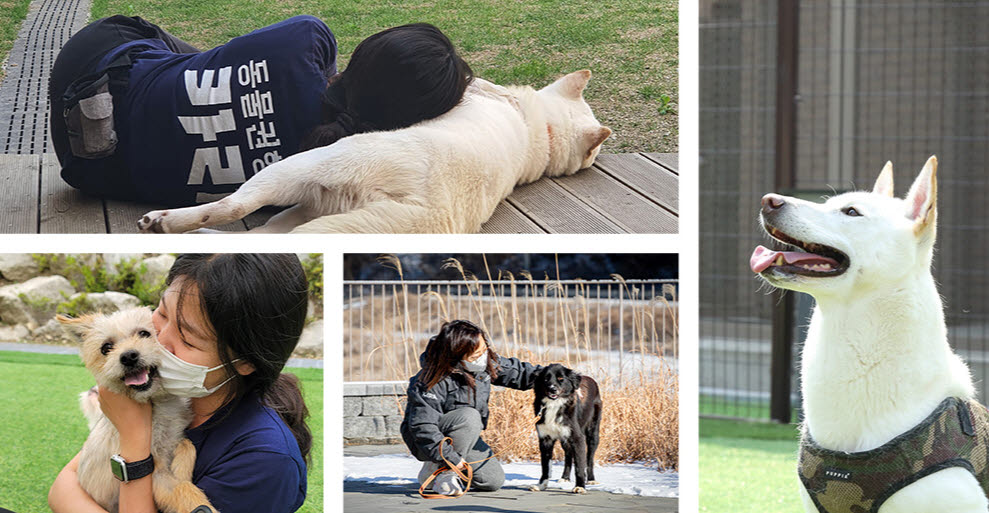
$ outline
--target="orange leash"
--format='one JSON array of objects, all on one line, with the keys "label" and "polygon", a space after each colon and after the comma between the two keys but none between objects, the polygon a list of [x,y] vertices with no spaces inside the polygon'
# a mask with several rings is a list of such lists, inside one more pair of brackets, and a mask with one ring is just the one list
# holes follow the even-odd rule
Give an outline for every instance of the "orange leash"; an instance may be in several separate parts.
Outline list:
[{"label": "orange leash", "polygon": [[[493,458],[505,450],[493,452],[492,455],[480,460],[470,462],[466,462],[466,474],[455,465],[448,460],[443,453],[443,445],[449,440],[452,447],[454,441],[449,437],[444,437],[440,445],[440,455],[446,465],[445,467],[441,467],[432,473],[428,478],[424,480],[419,490],[419,494],[425,499],[452,499],[461,497],[469,491],[473,477],[473,466]],[[436,493],[431,493],[426,491],[438,475],[451,469],[460,479],[466,482],[464,489],[460,494],[454,495],[447,495]],[[534,424],[538,422],[542,416],[543,410],[542,408],[536,416]]]}]

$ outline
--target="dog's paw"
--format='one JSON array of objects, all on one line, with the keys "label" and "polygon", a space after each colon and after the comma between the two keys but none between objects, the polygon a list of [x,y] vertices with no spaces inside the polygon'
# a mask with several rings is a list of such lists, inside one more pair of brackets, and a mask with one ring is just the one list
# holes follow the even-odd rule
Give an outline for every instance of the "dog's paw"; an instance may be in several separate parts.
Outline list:
[{"label": "dog's paw", "polygon": [[163,226],[163,219],[168,215],[168,211],[153,211],[147,213],[137,222],[137,226],[140,231],[147,233],[168,233],[164,224]]},{"label": "dog's paw", "polygon": [[541,481],[536,485],[531,485],[527,488],[531,491],[537,492],[546,490],[547,486],[547,481]]},{"label": "dog's paw", "polygon": [[588,485],[597,485],[601,483],[595,480],[591,480],[586,483]]},{"label": "dog's paw", "polygon": [[586,494],[587,492],[585,488],[581,487],[577,487],[573,488],[572,493],[577,494]]},{"label": "dog's paw", "polygon": [[570,481],[569,477],[562,477],[556,482],[561,483],[569,483]]}]

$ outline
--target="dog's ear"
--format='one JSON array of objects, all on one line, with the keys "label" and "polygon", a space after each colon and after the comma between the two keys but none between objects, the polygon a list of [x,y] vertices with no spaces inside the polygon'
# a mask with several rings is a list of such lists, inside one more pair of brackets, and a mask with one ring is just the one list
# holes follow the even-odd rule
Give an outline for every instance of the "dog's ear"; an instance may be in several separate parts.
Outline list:
[{"label": "dog's ear", "polygon": [[585,153],[584,159],[590,158],[595,149],[599,146],[613,133],[611,129],[607,127],[602,126],[597,128],[589,130],[584,134],[584,139],[585,145],[588,149]]},{"label": "dog's ear", "polygon": [[580,388],[580,385],[582,380],[581,375],[577,372],[568,369],[569,372],[567,377],[570,381],[573,390],[577,392]]},{"label": "dog's ear", "polygon": [[94,327],[95,314],[88,314],[73,318],[60,314],[59,314],[54,318],[60,323],[67,326],[77,332],[80,333],[90,330]]},{"label": "dog's ear", "polygon": [[891,161],[887,161],[874,185],[872,193],[883,195],[891,198],[894,197],[893,165]]},{"label": "dog's ear", "polygon": [[931,156],[927,161],[912,185],[906,198],[907,208],[907,218],[914,221],[914,233],[918,235],[934,227],[936,219],[936,200],[937,186],[936,182],[937,162],[936,156]]},{"label": "dog's ear", "polygon": [[586,87],[591,77],[591,72],[588,70],[581,70],[566,75],[548,86],[547,89],[551,88],[557,91],[560,95],[573,100],[578,100],[582,98],[582,92]]}]

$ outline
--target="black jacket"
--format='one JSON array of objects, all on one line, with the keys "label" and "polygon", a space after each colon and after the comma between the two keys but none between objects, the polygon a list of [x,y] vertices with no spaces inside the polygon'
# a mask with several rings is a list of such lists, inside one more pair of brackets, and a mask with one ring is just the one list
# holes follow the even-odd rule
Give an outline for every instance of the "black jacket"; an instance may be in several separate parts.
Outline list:
[{"label": "black jacket", "polygon": [[[444,436],[438,427],[439,418],[444,414],[459,408],[468,407],[474,408],[480,413],[483,427],[486,428],[489,413],[488,404],[492,384],[522,390],[533,389],[535,378],[541,367],[512,358],[499,356],[499,366],[497,378],[491,380],[487,372],[474,373],[476,391],[471,390],[464,375],[466,370],[459,368],[426,391],[419,379],[422,371],[411,378],[407,393],[408,399],[404,419],[400,428],[403,439],[413,456],[422,461],[442,462],[439,449]],[[463,456],[455,452],[451,445],[447,444],[443,449],[443,455],[451,462],[457,463]]]}]

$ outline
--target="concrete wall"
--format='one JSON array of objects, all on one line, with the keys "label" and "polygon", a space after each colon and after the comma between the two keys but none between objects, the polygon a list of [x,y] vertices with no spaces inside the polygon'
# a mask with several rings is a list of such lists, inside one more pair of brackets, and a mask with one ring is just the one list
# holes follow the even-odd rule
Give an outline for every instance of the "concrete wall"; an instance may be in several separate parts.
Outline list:
[{"label": "concrete wall", "polygon": [[354,382],[344,383],[344,445],[365,444],[385,444],[402,443],[399,428],[403,418],[408,381],[390,381],[386,382]]}]

